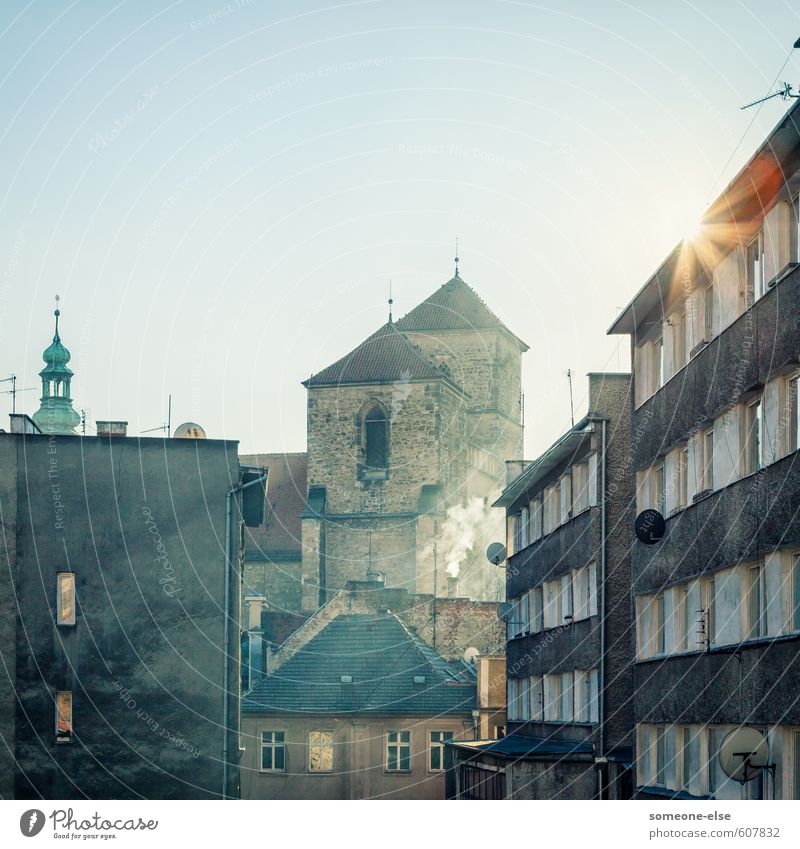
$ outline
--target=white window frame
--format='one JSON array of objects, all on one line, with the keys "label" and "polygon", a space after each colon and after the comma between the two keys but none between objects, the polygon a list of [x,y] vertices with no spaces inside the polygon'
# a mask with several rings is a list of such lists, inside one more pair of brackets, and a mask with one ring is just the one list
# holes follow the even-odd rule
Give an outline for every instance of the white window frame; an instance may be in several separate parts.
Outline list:
[{"label": "white window frame", "polygon": [[763,400],[760,396],[749,401],[745,408],[745,424],[743,437],[745,441],[746,449],[744,453],[745,468],[743,474],[748,475],[759,471],[762,467],[762,448],[764,427],[763,426]]},{"label": "white window frame", "polygon": [[[285,729],[260,729],[259,734],[259,771],[270,773],[285,773],[287,770],[286,734]],[[264,767],[264,753],[267,749],[271,751],[271,760],[272,766],[268,767]],[[280,750],[282,753],[283,767],[276,767],[277,758],[276,754]],[[271,735],[269,740],[265,740],[265,735]],[[280,735],[280,739],[276,738]]]},{"label": "white window frame", "polygon": [[[385,731],[384,742],[384,758],[385,772],[395,774],[395,773],[408,774],[413,771],[412,731],[408,729],[394,729]],[[403,761],[402,750],[407,749],[407,757],[408,767],[403,769],[400,765]],[[395,758],[396,767],[391,767],[392,749],[396,749]]]},{"label": "white window frame", "polygon": [[[445,741],[454,739],[455,735],[455,731],[447,730],[433,730],[429,731],[429,742],[428,771],[432,773],[446,772],[445,759],[445,754],[446,750]],[[433,763],[435,750],[438,753],[440,766],[436,767]]]}]

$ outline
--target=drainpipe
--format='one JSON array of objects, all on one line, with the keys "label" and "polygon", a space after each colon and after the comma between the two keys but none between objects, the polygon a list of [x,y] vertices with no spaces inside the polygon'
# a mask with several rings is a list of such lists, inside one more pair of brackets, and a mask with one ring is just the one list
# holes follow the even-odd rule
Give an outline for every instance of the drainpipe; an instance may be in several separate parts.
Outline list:
[{"label": "drainpipe", "polygon": [[233,569],[232,512],[234,499],[236,494],[252,486],[266,482],[268,475],[265,474],[245,484],[238,484],[230,489],[226,494],[226,529],[225,533],[226,551],[226,562],[224,586],[224,619],[223,642],[223,675],[224,689],[222,726],[223,730],[223,762],[222,799],[228,799],[229,719],[229,702],[230,698],[229,679],[230,657],[229,649],[230,631],[230,615],[231,577]]},{"label": "drainpipe", "polygon": [[[604,418],[601,422],[601,538],[600,561],[600,648],[598,692],[599,699],[598,712],[599,739],[598,744],[599,751],[598,756],[604,759],[605,755],[605,669],[606,647],[606,555],[607,533],[606,446],[606,429],[607,423]],[[598,769],[598,798],[602,798],[604,766]]]}]

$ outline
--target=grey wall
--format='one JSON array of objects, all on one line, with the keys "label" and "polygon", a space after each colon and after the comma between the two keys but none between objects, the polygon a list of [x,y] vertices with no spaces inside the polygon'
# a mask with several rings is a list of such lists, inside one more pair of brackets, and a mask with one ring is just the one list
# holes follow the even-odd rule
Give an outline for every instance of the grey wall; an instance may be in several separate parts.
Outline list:
[{"label": "grey wall", "polygon": [[[222,793],[223,644],[225,555],[224,549],[226,492],[240,477],[235,442],[119,438],[115,439],[3,435],[0,445],[16,447],[19,518],[17,525],[17,687],[20,700],[17,716],[16,796],[60,798],[197,798]],[[55,626],[55,573],[65,567],[77,574],[78,620],[76,627]],[[73,690],[74,743],[55,745],[53,693],[58,689]],[[231,612],[231,723],[236,721],[238,583],[233,582]],[[230,750],[237,752],[234,734]]]}]

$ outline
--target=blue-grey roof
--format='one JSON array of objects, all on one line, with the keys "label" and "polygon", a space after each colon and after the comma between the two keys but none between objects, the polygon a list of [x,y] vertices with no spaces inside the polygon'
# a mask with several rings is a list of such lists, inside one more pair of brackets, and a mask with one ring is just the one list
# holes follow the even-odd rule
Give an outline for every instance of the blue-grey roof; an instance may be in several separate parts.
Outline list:
[{"label": "blue-grey roof", "polygon": [[[449,664],[390,612],[371,614],[346,614],[338,616],[276,671],[259,681],[243,698],[242,709],[244,713],[394,713],[436,715],[457,713],[469,715],[475,706],[475,684],[467,682],[461,670]],[[352,677],[352,683],[341,683],[342,675]],[[414,677],[424,677],[424,682],[414,682]]]},{"label": "blue-grey roof", "polygon": [[513,733],[499,739],[481,740],[451,741],[448,745],[477,754],[487,754],[497,757],[517,759],[547,759],[578,755],[592,755],[594,750],[591,741],[573,741],[534,737]]}]

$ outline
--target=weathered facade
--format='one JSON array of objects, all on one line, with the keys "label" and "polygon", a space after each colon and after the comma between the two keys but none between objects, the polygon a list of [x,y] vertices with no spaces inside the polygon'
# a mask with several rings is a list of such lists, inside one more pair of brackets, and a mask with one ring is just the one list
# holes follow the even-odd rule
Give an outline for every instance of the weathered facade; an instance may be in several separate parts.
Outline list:
[{"label": "weathered facade", "polygon": [[472,735],[474,730],[475,674],[468,664],[448,662],[390,611],[366,613],[332,613],[323,608],[270,659],[269,672],[244,696],[242,708],[245,751],[242,763],[242,799],[443,799],[449,758],[446,741]]},{"label": "weathered facade", "polygon": [[589,413],[509,483],[497,503],[506,509],[508,520],[507,598],[507,673],[508,695],[507,741],[497,743],[477,741],[458,745],[458,795],[464,798],[489,798],[501,787],[508,798],[558,799],[631,797],[632,718],[632,653],[628,543],[619,532],[632,522],[629,466],[630,402],[630,374],[590,374],[589,379]]},{"label": "weathered facade", "polygon": [[[458,559],[448,558],[448,509],[476,503],[483,518],[492,514],[488,498],[498,492],[507,455],[519,456],[522,446],[521,355],[528,347],[509,331],[457,274],[396,324],[391,320],[344,358],[304,381],[308,394],[307,504],[302,516],[302,609],[314,610],[347,581],[381,572],[387,585],[405,588],[412,593],[448,594],[448,578],[460,569]],[[479,575],[462,574],[459,593],[477,598],[496,597],[495,584],[481,558]]]},{"label": "weathered facade", "polygon": [[[800,136],[795,105],[706,215],[697,239],[680,244],[619,317],[610,332],[631,335],[635,390],[631,460],[636,479],[638,510],[653,508],[667,517],[664,538],[652,546],[632,539],[636,641],[634,692],[637,794],[647,797],[800,798],[800,522],[797,515],[800,469],[797,462],[800,362],[800,256],[798,233],[798,193],[800,189]],[[757,727],[770,742],[770,766],[745,785],[739,784],[722,773],[718,753],[726,733],[742,724]]]},{"label": "weathered facade", "polygon": [[[238,509],[232,496],[232,523],[226,524],[227,493],[239,484],[241,476],[235,441],[85,437],[28,433],[0,434],[0,518],[4,541],[0,588],[1,667],[0,728],[4,743],[0,752],[0,795],[4,798],[213,798],[238,796]],[[226,551],[226,529],[232,543]]]}]

